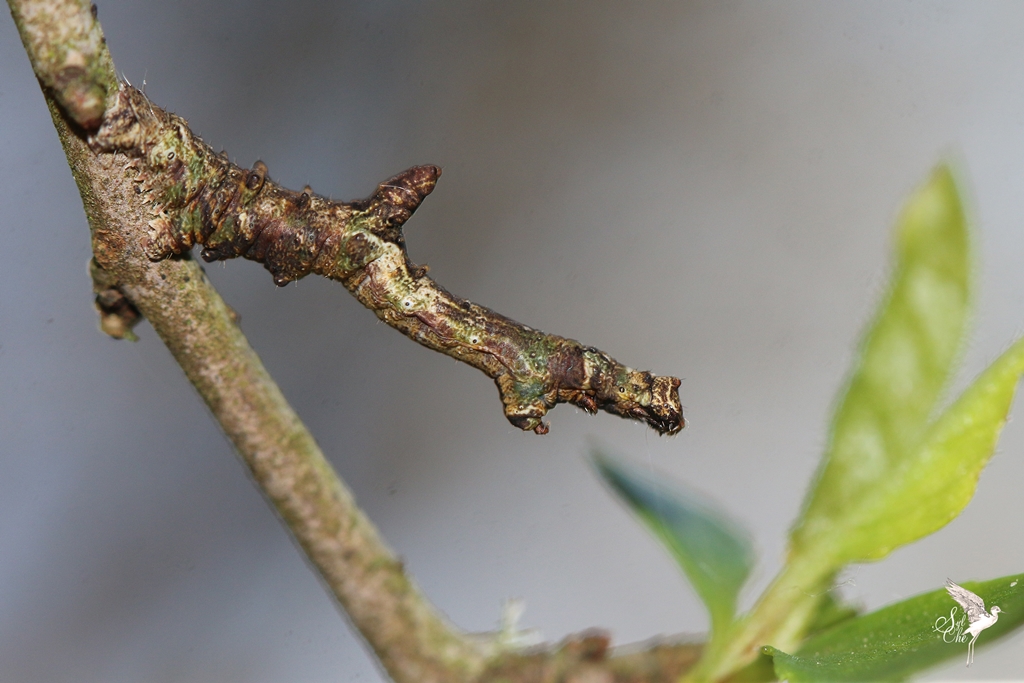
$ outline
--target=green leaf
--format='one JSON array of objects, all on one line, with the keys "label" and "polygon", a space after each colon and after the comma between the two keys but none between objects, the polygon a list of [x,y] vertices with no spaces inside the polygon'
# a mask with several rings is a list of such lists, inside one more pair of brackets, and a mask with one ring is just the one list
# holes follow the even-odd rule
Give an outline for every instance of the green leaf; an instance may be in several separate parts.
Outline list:
[{"label": "green leaf", "polygon": [[[833,419],[829,447],[801,519],[791,536],[793,553],[819,553],[823,538],[835,547],[855,517],[862,523],[870,517],[886,526],[891,520],[875,494],[880,486],[894,484],[894,477],[911,475],[906,465],[920,455],[920,444],[928,433],[928,420],[952,371],[964,330],[970,295],[968,228],[957,189],[949,169],[941,165],[908,202],[897,223],[894,270],[887,294],[862,342],[858,358],[844,395],[840,399]],[[831,548],[841,556],[833,559],[833,569],[843,562],[881,557],[895,545],[882,528],[863,529],[867,536],[878,534],[878,547]],[[946,509],[940,515],[948,522]]]},{"label": "green leaf", "polygon": [[816,607],[814,618],[807,626],[806,633],[808,637],[815,635],[821,632],[832,628],[841,623],[857,617],[861,610],[857,607],[841,602],[837,599],[835,591],[829,591],[822,597],[820,602]]},{"label": "green leaf", "polygon": [[[940,630],[948,627],[951,617],[955,622],[964,619],[963,611],[942,588],[884,608],[875,612],[848,621],[805,642],[794,656],[770,647],[764,650],[774,658],[775,673],[780,680],[788,680],[792,683],[816,681],[866,681],[901,680],[909,675],[952,658],[962,658],[966,664],[967,642],[955,642],[955,629],[944,634]],[[984,599],[987,609],[997,604],[1003,611],[996,624],[981,633],[976,645],[983,646],[993,642],[1024,624],[1024,573],[984,582],[970,582],[963,585]]]},{"label": "green leaf", "polygon": [[713,634],[724,633],[734,616],[738,594],[752,568],[754,555],[748,533],[707,500],[675,483],[669,486],[663,478],[595,450],[591,453],[598,472],[614,491],[625,500],[669,550],[680,565],[696,591],[709,610]]},{"label": "green leaf", "polygon": [[1021,375],[1024,371],[1024,339],[1018,341],[998,359],[933,423],[922,443],[870,491],[866,491],[841,520],[837,520],[831,536],[819,540],[819,550],[837,564],[882,558],[896,548],[914,541],[939,529],[957,516],[972,498],[981,472],[993,453],[1001,430],[1004,425]]}]

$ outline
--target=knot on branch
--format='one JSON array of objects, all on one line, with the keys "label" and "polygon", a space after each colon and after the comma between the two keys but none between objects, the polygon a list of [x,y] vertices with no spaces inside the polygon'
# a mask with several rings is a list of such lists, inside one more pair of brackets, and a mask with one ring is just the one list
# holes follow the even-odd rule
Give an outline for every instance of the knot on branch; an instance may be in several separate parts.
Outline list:
[{"label": "knot on branch", "polygon": [[56,98],[74,121],[86,131],[93,131],[100,125],[106,104],[106,91],[86,68],[78,63],[86,61],[77,53],[72,53],[67,64],[53,75],[51,86]]},{"label": "knot on branch", "polygon": [[143,319],[141,313],[130,299],[125,295],[116,281],[96,260],[92,258],[89,268],[95,295],[94,303],[100,315],[100,327],[103,332],[116,339],[126,339],[132,341],[138,339],[132,329]]}]

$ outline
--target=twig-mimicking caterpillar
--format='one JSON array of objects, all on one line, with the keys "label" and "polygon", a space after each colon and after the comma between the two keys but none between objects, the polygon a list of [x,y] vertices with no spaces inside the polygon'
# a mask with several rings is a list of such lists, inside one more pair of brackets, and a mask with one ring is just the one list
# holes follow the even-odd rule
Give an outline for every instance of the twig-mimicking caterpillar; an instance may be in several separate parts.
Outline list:
[{"label": "twig-mimicking caterpillar", "polygon": [[434,187],[441,171],[435,166],[416,166],[382,183],[369,199],[347,203],[336,202],[312,193],[287,190],[271,181],[261,161],[248,171],[230,163],[191,132],[184,119],[155,107],[139,90],[122,83],[115,104],[105,113],[102,126],[90,141],[95,150],[124,153],[136,174],[137,190],[153,213],[146,252],[153,261],[185,253],[200,243],[205,261],[243,257],[263,263],[279,287],[313,272],[338,281],[383,320],[421,344],[477,367],[496,381],[508,420],[515,426],[541,434],[549,430],[542,418],[557,402],[570,402],[593,414],[599,409],[624,417],[645,421],[661,434],[677,434],[685,425],[678,393],[679,379],[628,369],[603,352],[562,337],[537,331],[447,292],[408,259],[401,227]]}]

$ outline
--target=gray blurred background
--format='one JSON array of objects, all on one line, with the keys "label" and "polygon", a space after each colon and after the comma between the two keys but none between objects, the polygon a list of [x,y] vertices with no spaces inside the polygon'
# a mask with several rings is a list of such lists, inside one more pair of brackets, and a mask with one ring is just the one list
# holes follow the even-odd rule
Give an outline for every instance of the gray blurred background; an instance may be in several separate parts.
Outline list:
[{"label": "gray blurred background", "polygon": [[[674,440],[661,438],[643,426],[561,405],[552,412],[549,436],[520,433],[505,422],[495,387],[481,373],[417,346],[379,321],[338,286],[313,277],[278,290],[261,266],[242,261],[206,267],[252,342],[357,498],[439,608],[466,630],[493,630],[503,598],[525,598],[524,624],[552,639],[592,626],[609,627],[618,643],[707,628],[703,609],[665,554],[598,483],[583,457],[589,435],[716,498],[755,534],[762,562],[743,602],[748,606],[780,566],[785,537],[823,446],[830,407],[885,278],[891,225],[903,200],[940,159],[952,159],[965,185],[978,244],[977,308],[959,388],[1024,330],[1024,6],[1018,3],[450,2],[99,2],[99,15],[119,70],[240,164],[265,160],[274,179],[342,199],[366,197],[378,182],[415,163],[440,164],[445,176],[406,228],[410,252],[448,289],[531,325],[595,345],[632,366],[680,376],[690,426]],[[86,272],[89,244],[83,209],[12,21],[0,17],[0,542],[0,681],[381,681],[380,673],[292,545],[196,395],[147,324],[138,343],[116,342],[99,334]],[[947,528],[877,564],[848,570],[844,594],[872,609],[943,583],[1023,572],[1024,426],[1010,424],[968,510]],[[970,671],[958,657],[931,678],[1009,678],[1024,675],[1021,636],[980,652]]]}]

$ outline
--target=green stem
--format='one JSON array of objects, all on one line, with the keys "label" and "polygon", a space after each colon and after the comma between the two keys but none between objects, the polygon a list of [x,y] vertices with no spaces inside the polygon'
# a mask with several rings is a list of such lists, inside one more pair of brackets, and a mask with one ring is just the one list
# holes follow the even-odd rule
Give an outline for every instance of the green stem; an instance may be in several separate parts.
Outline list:
[{"label": "green stem", "polygon": [[753,662],[760,654],[764,646],[771,645],[786,651],[793,651],[802,639],[832,578],[832,571],[823,571],[821,563],[806,563],[797,558],[786,565],[750,612],[734,624],[728,635],[713,642],[698,665],[687,676],[684,681],[721,681]]}]

